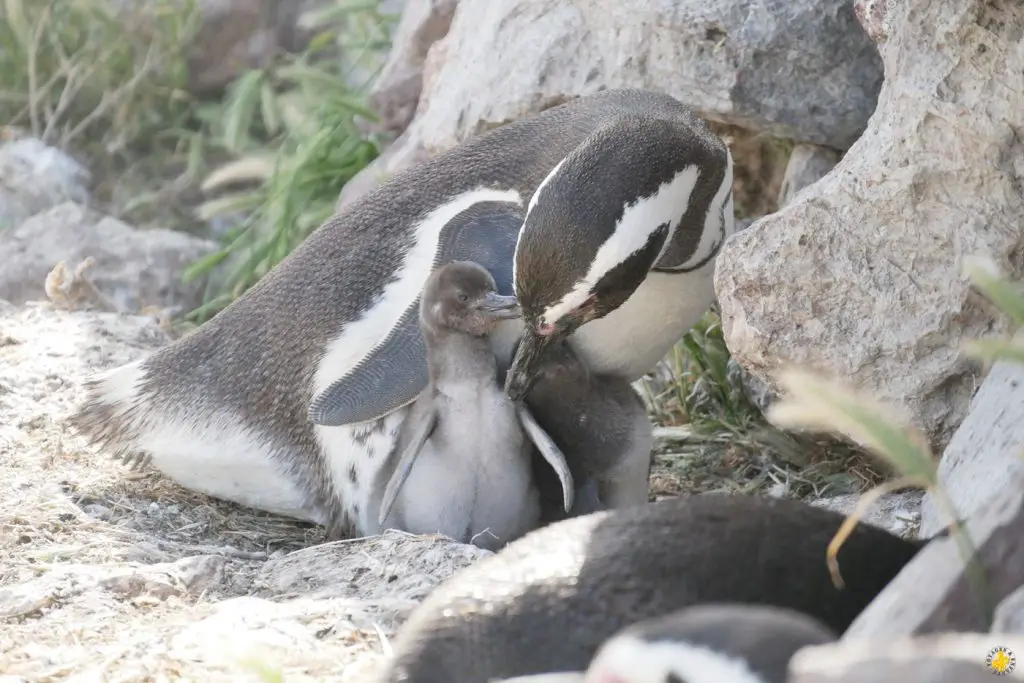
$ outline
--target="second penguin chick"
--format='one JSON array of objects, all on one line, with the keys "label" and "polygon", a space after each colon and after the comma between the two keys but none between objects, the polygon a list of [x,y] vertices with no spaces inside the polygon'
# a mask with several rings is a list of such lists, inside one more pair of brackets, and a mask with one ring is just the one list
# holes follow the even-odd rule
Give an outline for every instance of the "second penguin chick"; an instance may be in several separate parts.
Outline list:
[{"label": "second penguin chick", "polygon": [[548,349],[540,366],[539,377],[526,398],[526,402],[539,425],[553,440],[564,454],[575,484],[575,504],[566,516],[561,507],[561,490],[549,467],[539,458],[534,459],[535,476],[540,491],[543,523],[603,510],[646,504],[648,500],[651,457],[653,442],[652,427],[641,399],[626,379],[594,373],[574,354],[569,345],[563,342]]},{"label": "second penguin chick", "polygon": [[455,261],[435,270],[425,284],[420,303],[420,322],[427,349],[429,384],[412,406],[396,445],[393,461],[381,471],[372,501],[380,503],[379,523],[382,528],[396,528],[419,534],[440,533],[462,542],[494,550],[535,528],[539,524],[540,504],[530,465],[534,442],[547,455],[567,488],[571,486],[563,455],[540,435],[539,441],[529,415],[514,404],[498,384],[496,361],[487,336],[500,320],[519,317],[516,297],[499,295],[494,279],[486,269],[474,262]]}]

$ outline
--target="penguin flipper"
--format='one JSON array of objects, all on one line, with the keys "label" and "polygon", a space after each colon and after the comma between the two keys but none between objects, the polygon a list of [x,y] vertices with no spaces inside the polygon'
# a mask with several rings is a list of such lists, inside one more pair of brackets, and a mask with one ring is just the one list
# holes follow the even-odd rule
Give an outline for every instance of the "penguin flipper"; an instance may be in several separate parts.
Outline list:
[{"label": "penguin flipper", "polygon": [[[433,432],[437,423],[438,413],[435,405],[432,403],[418,415],[414,411],[407,419],[406,427],[412,430],[409,442],[401,453],[383,494],[378,519],[378,523],[382,528],[397,497],[426,441]],[[412,420],[417,422],[408,422]]]},{"label": "penguin flipper", "polygon": [[529,409],[523,404],[517,404],[516,411],[521,425],[529,438],[555,472],[558,477],[562,487],[564,509],[567,514],[573,507],[575,493],[573,476],[563,453],[543,428],[536,421]]},{"label": "penguin flipper", "polygon": [[[388,336],[376,346],[354,367],[313,398],[307,413],[311,423],[327,426],[339,426],[378,419],[413,402],[429,382],[425,343],[419,325],[419,295],[408,306]],[[464,260],[476,262],[488,270],[495,279],[499,295],[514,295],[512,265],[517,238],[524,215],[519,203],[488,201],[475,204],[458,214],[441,229],[432,270],[453,261]]]}]

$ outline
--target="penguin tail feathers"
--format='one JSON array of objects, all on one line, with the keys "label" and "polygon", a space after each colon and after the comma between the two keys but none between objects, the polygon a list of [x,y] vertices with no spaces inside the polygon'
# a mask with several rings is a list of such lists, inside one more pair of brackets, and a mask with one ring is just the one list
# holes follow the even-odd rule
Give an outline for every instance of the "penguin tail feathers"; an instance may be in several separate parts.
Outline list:
[{"label": "penguin tail feathers", "polygon": [[91,444],[99,447],[127,463],[138,466],[145,463],[149,457],[136,452],[144,416],[149,408],[141,391],[146,373],[142,365],[144,359],[140,359],[94,376],[85,381],[86,399],[69,418],[67,423]]}]

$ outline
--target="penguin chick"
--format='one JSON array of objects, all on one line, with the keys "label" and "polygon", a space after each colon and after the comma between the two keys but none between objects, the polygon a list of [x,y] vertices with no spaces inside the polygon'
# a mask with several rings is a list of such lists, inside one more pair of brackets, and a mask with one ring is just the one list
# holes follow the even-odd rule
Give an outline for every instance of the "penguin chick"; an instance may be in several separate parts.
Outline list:
[{"label": "penguin chick", "polygon": [[[487,336],[501,321],[519,316],[516,297],[498,295],[494,279],[484,267],[469,261],[455,261],[435,270],[425,283],[419,310],[420,326],[426,342],[429,384],[414,402],[400,434],[391,467],[385,468],[377,478],[378,524],[383,528],[398,528],[414,533],[440,533],[463,542],[494,550],[538,526],[540,511],[538,493],[531,474],[532,441],[522,422],[523,416],[498,383],[496,361]],[[555,466],[564,474],[569,471],[562,454],[545,442],[537,446],[561,462]]]},{"label": "penguin chick", "polygon": [[[553,440],[565,455],[576,489],[574,506],[567,516],[572,517],[597,511],[645,504],[648,500],[651,459],[653,440],[651,425],[642,401],[625,377],[591,372],[564,341],[549,348],[539,366],[537,378],[525,401],[539,425]],[[547,464],[535,458],[535,476],[540,490],[543,522],[556,521],[566,516],[556,502],[561,502],[561,491]]]}]

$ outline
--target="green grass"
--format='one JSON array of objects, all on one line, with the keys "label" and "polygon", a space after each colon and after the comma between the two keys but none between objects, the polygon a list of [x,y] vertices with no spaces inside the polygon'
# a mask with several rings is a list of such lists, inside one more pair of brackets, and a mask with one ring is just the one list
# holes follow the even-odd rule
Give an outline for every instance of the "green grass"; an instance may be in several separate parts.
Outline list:
[{"label": "green grass", "polygon": [[152,0],[115,13],[113,0],[1,0],[0,33],[0,121],[84,159],[95,179],[93,194],[98,209],[139,226],[152,224],[206,234],[211,218],[241,211],[244,217],[227,235],[220,253],[190,267],[186,277],[206,276],[219,264],[223,272],[211,279],[204,305],[187,316],[200,323],[246,290],[329,216],[342,185],[378,155],[382,142],[360,129],[358,119],[374,120],[364,94],[384,59],[396,16],[379,13],[377,0],[336,0],[300,17],[300,26],[314,35],[302,54],[282,54],[267,68],[243,73],[220,99],[200,100],[188,93],[187,49],[201,25],[197,0]]},{"label": "green grass", "polygon": [[666,382],[642,380],[645,397],[655,424],[659,443],[656,461],[664,476],[675,480],[677,488],[692,491],[763,492],[770,489],[785,495],[821,497],[861,491],[881,481],[884,475],[860,447],[828,435],[793,434],[770,424],[744,392],[742,374],[737,365],[731,362],[717,314],[711,311],[679,342],[665,361],[670,379]]},{"label": "green grass", "polygon": [[[351,70],[361,69],[374,77],[395,17],[378,13],[377,2],[339,2],[303,17],[304,25],[321,29],[305,54],[285,57],[269,69],[249,71],[235,82],[216,118],[218,139],[234,158],[205,177],[202,190],[216,195],[197,208],[201,220],[238,212],[245,216],[228,234],[220,251],[192,265],[185,273],[186,280],[209,274],[218,267],[229,269],[207,293],[205,304],[188,314],[189,319],[200,324],[249,289],[331,215],[341,187],[380,154],[382,141],[360,128],[360,119],[369,123],[377,119],[364,97],[370,80],[353,87],[350,82]],[[245,187],[219,192],[242,183]]]}]

